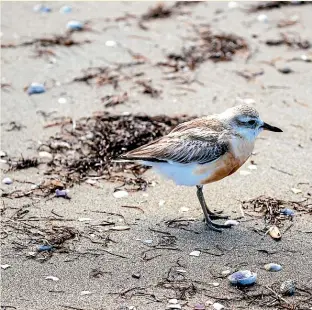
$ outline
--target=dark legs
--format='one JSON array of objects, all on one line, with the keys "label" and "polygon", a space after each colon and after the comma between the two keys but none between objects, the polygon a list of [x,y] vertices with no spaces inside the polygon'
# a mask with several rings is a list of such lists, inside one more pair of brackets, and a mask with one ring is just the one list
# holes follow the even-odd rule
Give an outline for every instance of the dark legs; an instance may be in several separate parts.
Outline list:
[{"label": "dark legs", "polygon": [[202,189],[203,189],[203,186],[201,185],[197,185],[197,195],[203,211],[205,217],[206,225],[212,230],[221,232],[221,230],[217,228],[230,228],[232,225],[217,224],[217,223],[212,222],[212,219],[229,218],[226,216],[221,216],[210,211],[206,204]]}]

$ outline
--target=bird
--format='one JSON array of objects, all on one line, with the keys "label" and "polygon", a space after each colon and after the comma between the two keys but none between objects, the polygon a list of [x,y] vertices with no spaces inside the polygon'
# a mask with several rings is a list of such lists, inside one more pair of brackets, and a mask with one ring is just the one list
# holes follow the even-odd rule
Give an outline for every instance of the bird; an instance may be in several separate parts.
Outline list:
[{"label": "bird", "polygon": [[229,217],[211,211],[207,205],[203,192],[203,186],[210,183],[218,181],[233,174],[236,171],[245,163],[252,154],[257,136],[264,130],[275,132],[283,132],[280,128],[268,124],[261,119],[258,112],[252,105],[246,104],[242,104],[230,108],[221,113],[194,119],[177,125],[170,133],[135,149],[121,155],[118,159],[120,161],[129,161],[152,167],[157,172],[173,181],[178,185],[191,186],[196,186],[198,199],[204,214],[204,219],[208,228],[215,231],[221,232],[223,228],[229,228],[234,224],[218,223],[212,220],[225,219]]}]

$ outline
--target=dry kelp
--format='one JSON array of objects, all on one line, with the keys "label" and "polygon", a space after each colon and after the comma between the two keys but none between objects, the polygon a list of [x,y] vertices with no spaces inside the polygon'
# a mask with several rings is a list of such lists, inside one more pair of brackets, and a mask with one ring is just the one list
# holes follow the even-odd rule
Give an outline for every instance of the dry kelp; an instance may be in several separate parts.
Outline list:
[{"label": "dry kelp", "polygon": [[311,2],[309,1],[295,1],[297,2],[289,1],[263,1],[251,6],[249,10],[249,12],[256,12],[264,10],[268,10],[278,8],[280,8],[284,6],[294,5],[298,5],[311,4]]},{"label": "dry kelp", "polygon": [[283,221],[286,219],[291,217],[284,214],[282,210],[289,208],[298,212],[311,212],[312,208],[309,208],[309,204],[307,204],[307,201],[298,202],[292,201],[282,200],[271,197],[265,196],[260,196],[253,199],[247,200],[242,202],[242,208],[247,209],[252,208],[256,212],[263,213],[266,223],[273,225],[279,226],[279,227],[283,226]]},{"label": "dry kelp", "polygon": [[191,41],[184,45],[180,53],[171,53],[167,55],[167,62],[160,62],[159,65],[169,67],[173,69],[173,72],[177,72],[185,69],[186,68],[193,70],[198,67],[198,65],[208,60],[211,60],[216,62],[221,61],[230,61],[238,51],[248,51],[248,45],[244,39],[234,34],[214,34],[208,25],[194,25],[193,28],[195,33],[195,37],[191,39]]},{"label": "dry kelp", "polygon": [[311,43],[307,40],[302,39],[298,33],[298,35],[294,34],[285,33],[281,33],[280,36],[280,38],[276,39],[269,39],[264,42],[269,46],[276,46],[285,45],[291,47],[302,49],[308,49],[311,47]]},{"label": "dry kelp", "polygon": [[39,164],[39,162],[37,158],[24,158],[22,157],[15,160],[13,159],[8,159],[7,164],[8,162],[9,168],[8,170],[19,170],[26,169],[34,167],[37,167]]},{"label": "dry kelp", "polygon": [[[49,163],[49,168],[46,174],[56,175],[69,185],[94,177],[116,182],[117,181],[121,182],[125,185],[129,185],[134,186],[135,190],[145,189],[147,182],[140,176],[148,168],[129,163],[115,163],[111,160],[116,158],[121,154],[147,143],[166,134],[174,127],[181,122],[192,119],[184,115],[177,117],[170,117],[162,115],[152,117],[144,115],[112,115],[108,113],[104,113],[88,118],[83,118],[75,122],[75,128],[68,124],[64,125],[60,133],[53,137],[44,144],[39,147],[40,151],[46,151],[52,154],[53,158]],[[124,175],[123,172],[127,172],[133,174],[130,176]]]}]

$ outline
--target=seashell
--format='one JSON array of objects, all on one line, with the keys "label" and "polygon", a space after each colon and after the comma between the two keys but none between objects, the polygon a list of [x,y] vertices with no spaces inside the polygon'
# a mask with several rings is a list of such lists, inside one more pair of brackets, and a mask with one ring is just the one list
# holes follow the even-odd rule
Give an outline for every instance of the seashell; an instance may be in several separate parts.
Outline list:
[{"label": "seashell", "polygon": [[5,177],[2,181],[3,184],[9,185],[13,183],[12,179],[8,177]]},{"label": "seashell", "polygon": [[268,232],[271,237],[276,240],[280,240],[281,238],[281,234],[277,226],[276,227],[275,225],[271,227]]},{"label": "seashell", "polygon": [[200,256],[200,254],[201,252],[197,250],[193,251],[188,255],[192,256],[196,256],[196,257]]},{"label": "seashell", "polygon": [[121,225],[119,226],[115,226],[110,228],[111,230],[120,231],[129,230],[130,228],[131,227],[127,226],[123,225],[125,226]]},{"label": "seashell", "polygon": [[274,263],[269,263],[265,265],[264,264],[264,268],[268,271],[276,272],[282,270],[282,266],[278,264]]},{"label": "seashell", "polygon": [[260,22],[266,22],[264,23],[268,22],[268,16],[264,14],[261,14],[257,16],[257,20]]},{"label": "seashell", "polygon": [[205,305],[201,304],[197,304],[194,306],[194,310],[206,310],[206,309]]},{"label": "seashell", "polygon": [[69,6],[62,6],[60,9],[60,13],[66,14],[72,12],[72,8]]},{"label": "seashell", "polygon": [[239,222],[235,220],[229,220],[225,221],[224,225],[230,225],[235,226],[239,225]]},{"label": "seashell", "polygon": [[44,278],[47,280],[55,281],[59,281],[59,278],[58,278],[54,276],[48,276]]},{"label": "seashell", "polygon": [[177,304],[178,302],[178,300],[176,299],[172,299],[168,300],[168,303],[171,304]]},{"label": "seashell", "polygon": [[7,264],[3,264],[2,266],[1,264],[1,269],[5,269],[4,270],[11,267],[11,265]]},{"label": "seashell", "polygon": [[212,305],[213,309],[217,310],[221,310],[225,308],[224,307],[222,304],[218,303],[215,303]]},{"label": "seashell", "polygon": [[78,31],[83,29],[84,28],[84,24],[82,22],[73,20],[67,23],[66,28],[73,31]]},{"label": "seashell", "polygon": [[294,281],[290,280],[286,280],[288,281],[284,281],[281,285],[280,288],[280,292],[284,295],[290,296],[294,295],[295,291],[295,285]]},{"label": "seashell", "polygon": [[121,190],[114,192],[113,195],[115,198],[123,198],[128,196],[129,195],[127,191]]},{"label": "seashell", "polygon": [[56,197],[62,197],[66,199],[70,199],[69,195],[68,197],[68,192],[69,191],[65,190],[56,189],[55,193],[56,195]]},{"label": "seashell", "polygon": [[279,212],[281,212],[281,214],[288,216],[294,216],[295,214],[293,210],[286,208],[284,209],[283,209]]},{"label": "seashell", "polygon": [[29,95],[36,94],[44,93],[46,90],[44,85],[39,83],[34,83],[36,82],[32,83],[30,83],[32,84],[28,87],[27,92]]},{"label": "seashell", "polygon": [[240,270],[230,275],[228,278],[231,283],[231,284],[235,285],[246,286],[252,285],[256,282],[257,276],[257,274],[252,272],[248,270]]}]

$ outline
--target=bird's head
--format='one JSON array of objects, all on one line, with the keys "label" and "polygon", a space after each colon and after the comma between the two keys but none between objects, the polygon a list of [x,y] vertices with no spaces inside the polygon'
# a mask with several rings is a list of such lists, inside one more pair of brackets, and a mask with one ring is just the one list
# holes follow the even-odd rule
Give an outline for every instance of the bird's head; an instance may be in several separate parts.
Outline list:
[{"label": "bird's head", "polygon": [[255,108],[249,105],[243,104],[245,105],[239,105],[232,108],[228,109],[224,112],[220,114],[220,119],[221,118],[223,122],[230,126],[236,132],[245,138],[249,140],[254,140],[262,130],[267,130],[275,132],[282,132],[282,130],[277,127],[272,126],[265,122],[260,118],[259,114]]}]

